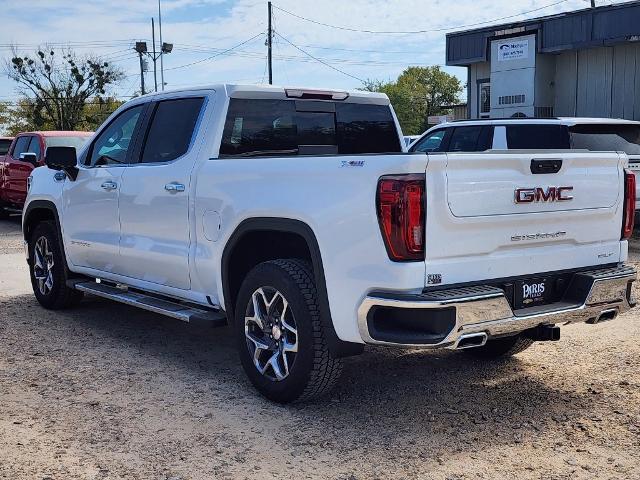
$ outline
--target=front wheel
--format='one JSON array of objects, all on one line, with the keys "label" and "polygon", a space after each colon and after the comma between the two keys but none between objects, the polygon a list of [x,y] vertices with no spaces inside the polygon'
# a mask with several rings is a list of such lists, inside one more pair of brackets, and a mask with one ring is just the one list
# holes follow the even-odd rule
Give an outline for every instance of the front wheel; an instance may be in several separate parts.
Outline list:
[{"label": "front wheel", "polygon": [[29,264],[32,287],[37,300],[43,307],[54,310],[66,308],[75,305],[82,299],[83,293],[68,287],[66,283],[68,275],[61,241],[56,228],[53,222],[48,221],[40,223],[36,226],[29,240]]},{"label": "front wheel", "polygon": [[248,273],[240,289],[237,302],[235,328],[242,366],[255,388],[267,398],[280,403],[309,400],[321,396],[333,387],[340,375],[342,367],[340,359],[334,358],[328,348],[321,323],[316,287],[310,266],[306,262],[296,259],[262,262]]}]

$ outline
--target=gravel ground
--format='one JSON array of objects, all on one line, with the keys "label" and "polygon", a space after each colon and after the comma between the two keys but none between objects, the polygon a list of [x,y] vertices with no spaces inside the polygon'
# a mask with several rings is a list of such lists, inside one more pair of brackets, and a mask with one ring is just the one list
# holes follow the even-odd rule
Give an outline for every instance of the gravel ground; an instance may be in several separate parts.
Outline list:
[{"label": "gravel ground", "polygon": [[[0,479],[19,479],[287,479],[514,479],[640,479],[640,312],[632,311],[607,324],[567,326],[560,342],[537,344],[516,358],[494,363],[481,363],[458,353],[376,349],[347,360],[343,380],[337,390],[322,403],[282,407],[259,398],[243,375],[228,329],[197,328],[118,304],[88,297],[76,310],[49,313],[38,306],[30,291],[17,220],[0,222]],[[640,255],[632,253],[634,263],[640,262]]]}]

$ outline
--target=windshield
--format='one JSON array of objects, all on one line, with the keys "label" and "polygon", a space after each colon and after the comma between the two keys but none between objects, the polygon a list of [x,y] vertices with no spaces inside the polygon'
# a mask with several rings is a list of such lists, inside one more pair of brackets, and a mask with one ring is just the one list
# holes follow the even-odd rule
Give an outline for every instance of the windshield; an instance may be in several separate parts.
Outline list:
[{"label": "windshield", "polygon": [[5,155],[8,151],[12,141],[11,139],[0,139],[0,156]]},{"label": "windshield", "polygon": [[570,127],[570,131],[571,145],[573,149],[584,149],[592,151],[622,151],[630,155],[640,155],[640,125],[634,125],[596,124],[592,125],[584,124]]},{"label": "windshield", "polygon": [[88,136],[60,136],[58,137],[46,137],[45,139],[46,147],[68,146],[75,147],[77,151],[81,147],[87,142],[90,137]]}]

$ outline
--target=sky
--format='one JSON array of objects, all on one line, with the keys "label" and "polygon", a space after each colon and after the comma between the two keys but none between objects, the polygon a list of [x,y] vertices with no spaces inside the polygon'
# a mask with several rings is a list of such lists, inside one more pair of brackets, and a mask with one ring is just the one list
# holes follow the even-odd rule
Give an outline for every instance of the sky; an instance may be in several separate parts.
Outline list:
[{"label": "sky", "polygon": [[[274,0],[273,78],[276,85],[353,89],[359,87],[364,79],[393,80],[409,65],[443,65],[445,61],[445,32],[461,30],[524,19],[589,7],[588,0]],[[158,35],[158,0],[0,0],[1,21],[0,36],[0,101],[14,102],[17,98],[16,84],[2,70],[14,47],[22,54],[33,53],[39,45],[49,45],[55,49],[72,48],[79,56],[96,55],[118,66],[126,75],[112,91],[117,97],[125,99],[140,91],[139,60],[133,48],[135,40],[146,40],[151,48],[151,17],[156,18],[156,39]],[[161,0],[163,41],[174,44],[173,52],[164,56],[164,77],[167,89],[226,82],[255,84],[267,82],[266,59],[267,0]],[[443,67],[449,72],[466,82],[466,68]],[[147,90],[153,86],[153,70],[151,62],[145,77]],[[625,2],[618,0],[595,0],[597,5]],[[380,33],[378,32],[417,32],[421,33]],[[315,22],[341,27],[333,28]]]}]

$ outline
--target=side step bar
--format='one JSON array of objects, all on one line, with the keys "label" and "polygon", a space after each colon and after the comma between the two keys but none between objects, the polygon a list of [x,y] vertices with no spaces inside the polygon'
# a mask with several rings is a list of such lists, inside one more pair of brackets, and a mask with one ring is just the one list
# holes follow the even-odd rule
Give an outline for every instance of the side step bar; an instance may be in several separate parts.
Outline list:
[{"label": "side step bar", "polygon": [[157,297],[138,292],[88,280],[71,280],[66,283],[77,290],[119,302],[190,323],[205,324],[216,327],[228,325],[225,312],[205,309],[171,300]]}]

